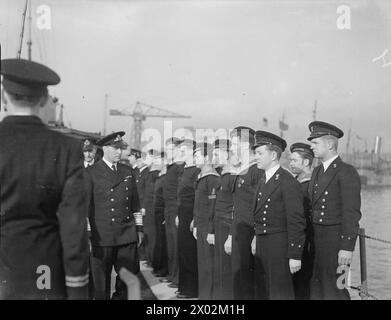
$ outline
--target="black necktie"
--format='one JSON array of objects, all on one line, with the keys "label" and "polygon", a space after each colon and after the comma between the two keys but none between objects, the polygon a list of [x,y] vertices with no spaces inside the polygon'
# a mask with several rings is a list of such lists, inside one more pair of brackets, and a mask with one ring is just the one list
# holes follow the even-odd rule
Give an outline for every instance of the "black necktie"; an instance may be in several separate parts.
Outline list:
[{"label": "black necktie", "polygon": [[115,172],[117,172],[117,169],[115,165],[113,163],[112,168],[112,170]]},{"label": "black necktie", "polygon": [[321,179],[324,174],[324,167],[322,163],[320,170],[319,168],[318,177],[318,179]]},{"label": "black necktie", "polygon": [[266,183],[266,175],[267,174],[263,173],[260,181],[259,189],[261,190]]}]

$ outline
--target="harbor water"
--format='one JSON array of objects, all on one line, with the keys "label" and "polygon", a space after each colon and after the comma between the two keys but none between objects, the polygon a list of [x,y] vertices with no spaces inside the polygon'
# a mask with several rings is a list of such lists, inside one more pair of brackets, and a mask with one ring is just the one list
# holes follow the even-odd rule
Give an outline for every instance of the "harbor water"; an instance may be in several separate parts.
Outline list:
[{"label": "harbor water", "polygon": [[[360,222],[360,226],[365,229],[367,235],[391,241],[391,187],[363,187],[361,194],[362,200],[361,210],[362,212],[362,218]],[[368,284],[368,292],[379,299],[391,299],[391,244],[387,244],[369,239],[366,239],[367,268]],[[351,271],[351,286],[360,286],[360,271],[359,240],[357,240]]]}]

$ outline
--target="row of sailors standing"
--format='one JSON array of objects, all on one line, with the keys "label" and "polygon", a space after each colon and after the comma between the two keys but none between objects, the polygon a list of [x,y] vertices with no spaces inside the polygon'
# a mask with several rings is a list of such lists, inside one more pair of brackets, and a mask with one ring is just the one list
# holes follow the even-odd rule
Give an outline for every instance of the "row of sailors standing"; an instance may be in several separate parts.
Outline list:
[{"label": "row of sailors standing", "polygon": [[[340,267],[349,267],[356,242],[360,217],[360,179],[355,168],[343,162],[337,153],[338,139],[343,136],[342,130],[328,123],[316,121],[309,124],[312,156],[298,160],[299,155],[311,155],[310,149],[302,144],[291,145],[291,166],[297,170],[299,182],[278,163],[287,143],[277,135],[244,127],[235,128],[231,135],[231,144],[220,141],[215,143],[212,154],[210,145],[198,145],[174,139],[167,141],[164,154],[149,151],[152,164],[149,169],[137,170],[119,162],[126,145],[122,139],[124,132],[110,134],[97,142],[102,148],[101,160],[95,161],[91,155],[87,156],[83,174],[80,146],[73,139],[48,129],[37,115],[48,96],[47,86],[58,84],[61,80],[54,71],[37,63],[21,59],[6,59],[1,61],[3,93],[2,98],[8,115],[0,123],[0,202],[0,299],[81,299],[87,296],[88,269],[92,272],[92,290],[96,299],[110,299],[112,267],[118,272],[123,266],[136,275],[139,271],[139,249],[143,241],[146,247],[145,257],[157,275],[178,289],[178,297],[198,297],[202,299],[290,299],[301,297],[316,299],[349,299],[349,293],[338,281]],[[37,266],[49,267],[51,277],[50,288],[37,286],[37,279],[40,275]],[[126,285],[117,276],[113,298],[126,299]],[[314,155],[323,162],[310,173],[309,164]],[[88,267],[87,212],[90,225],[90,269]],[[188,148],[186,164],[176,156],[182,148]],[[140,180],[144,170],[148,187],[148,196]],[[151,204],[150,190],[154,190]],[[299,169],[304,162],[306,169]]]},{"label": "row of sailors standing", "polygon": [[[156,275],[173,288],[177,288],[177,298],[224,299],[342,299],[350,298],[346,289],[337,287],[338,265],[350,265],[360,217],[360,181],[354,168],[342,162],[336,152],[337,141],[344,133],[333,125],[318,121],[310,124],[312,148],[303,142],[291,145],[290,167],[297,179],[279,165],[282,152],[286,149],[286,141],[271,133],[238,126],[234,129],[229,140],[216,140],[215,145],[197,144],[191,140],[168,139],[164,154],[151,150],[146,156],[145,193],[150,195],[142,206],[145,210],[144,224],[146,259]],[[312,172],[313,149],[320,159],[329,158]]]}]

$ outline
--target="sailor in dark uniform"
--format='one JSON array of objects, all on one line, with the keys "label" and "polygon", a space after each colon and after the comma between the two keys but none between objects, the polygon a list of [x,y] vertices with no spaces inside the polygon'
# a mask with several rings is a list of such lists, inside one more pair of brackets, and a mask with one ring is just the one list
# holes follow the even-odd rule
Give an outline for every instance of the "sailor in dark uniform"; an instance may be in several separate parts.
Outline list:
[{"label": "sailor in dark uniform", "polygon": [[200,143],[195,150],[194,154],[196,166],[201,169],[196,183],[194,209],[194,223],[193,234],[197,241],[198,277],[198,291],[200,300],[210,300],[213,296],[213,274],[214,252],[214,213],[219,174],[215,170],[212,165],[212,145],[205,143]]},{"label": "sailor in dark uniform", "polygon": [[[137,189],[139,198],[140,206],[140,212],[145,219],[146,208],[145,210],[146,202],[145,204],[146,188],[146,179],[149,170],[147,166],[144,161],[145,161],[146,153],[144,152],[140,152],[136,149],[136,169],[133,170],[133,174],[135,174]],[[140,259],[145,265],[149,265],[151,261],[148,261],[146,245],[147,238],[142,242],[138,251]]]},{"label": "sailor in dark uniform", "polygon": [[161,151],[160,158],[160,164],[156,159],[156,165],[160,166],[160,171],[154,187],[154,197],[153,201],[154,205],[155,222],[156,236],[156,244],[154,249],[153,260],[153,274],[157,277],[165,277],[168,273],[167,246],[165,229],[164,208],[163,186],[163,182],[165,178],[166,172],[165,157],[165,153]]},{"label": "sailor in dark uniform", "polygon": [[179,147],[182,141],[181,139],[175,138],[169,138],[165,143],[165,152],[166,150],[168,164],[165,178],[163,182],[163,192],[165,208],[164,209],[166,235],[168,256],[168,262],[169,274],[167,278],[160,281],[165,282],[172,282],[168,287],[177,288],[178,286],[179,265],[178,258],[178,240],[177,236],[178,231],[175,222],[178,215],[178,186],[179,178],[183,171],[184,166],[183,161],[180,157],[180,152]]},{"label": "sailor in dark uniform", "polygon": [[195,191],[195,185],[200,169],[196,167],[193,157],[193,153],[195,149],[195,141],[186,138],[181,144],[180,148],[184,157],[185,164],[183,172],[179,178],[178,187],[178,238],[179,260],[179,283],[177,297],[183,298],[198,297],[198,282],[197,259],[197,243],[192,234],[192,228]]},{"label": "sailor in dark uniform", "polygon": [[127,289],[125,284],[117,275],[122,266],[134,274],[139,273],[139,264],[137,246],[141,243],[143,235],[139,219],[135,219],[133,214],[140,212],[140,207],[135,179],[132,175],[132,170],[127,166],[119,163],[122,153],[122,149],[125,145],[122,139],[124,132],[116,132],[101,139],[96,143],[103,147],[104,155],[103,159],[94,165],[87,168],[87,181],[90,204],[89,220],[91,225],[92,241],[92,265],[96,299],[110,299],[111,277],[113,265],[117,276],[113,299],[127,299]]},{"label": "sailor in dark uniform", "polygon": [[216,199],[214,219],[215,242],[214,249],[214,270],[213,299],[220,300],[229,300],[233,299],[232,284],[232,271],[231,256],[226,253],[224,249],[224,245],[230,232],[233,219],[233,201],[232,188],[233,176],[231,175],[230,154],[230,149],[231,145],[229,140],[223,139],[219,139],[214,142],[213,159],[213,163],[216,170],[220,175],[216,192]]},{"label": "sailor in dark uniform", "polygon": [[91,139],[85,139],[83,142],[83,147],[82,145],[84,160],[84,167],[86,168],[94,164],[97,150],[97,148]]},{"label": "sailor in dark uniform", "polygon": [[224,249],[228,249],[230,240],[232,240],[232,261],[233,283],[233,294],[235,300],[249,300],[254,299],[254,258],[251,251],[251,242],[254,236],[254,219],[252,206],[255,195],[256,188],[262,176],[262,170],[258,169],[252,148],[254,141],[254,130],[247,127],[237,127],[231,133],[231,138],[233,155],[234,161],[236,157],[239,162],[239,164],[234,175],[233,188],[233,199],[234,203],[233,220],[231,231],[231,237],[229,237]]},{"label": "sailor in dark uniform", "polygon": [[134,174],[137,178],[139,174],[139,169],[137,166],[137,159],[141,158],[141,151],[133,148],[131,148],[128,156],[128,160],[130,165],[134,171]]},{"label": "sailor in dark uniform", "polygon": [[349,266],[350,266],[359,228],[361,199],[360,195],[361,187],[359,175],[354,167],[343,162],[337,153],[338,141],[343,135],[343,131],[333,125],[319,121],[315,121],[309,124],[311,146],[316,158],[319,158],[322,163],[314,169],[309,186],[309,192],[312,209],[312,219],[314,234],[315,257],[313,274],[311,282],[311,299],[350,299],[348,291],[343,284],[348,281],[339,281],[339,278],[346,278]]},{"label": "sailor in dark uniform", "polygon": [[48,97],[47,86],[59,83],[60,79],[56,73],[45,66],[34,62],[21,59],[7,59],[1,61],[1,72],[3,79],[2,99],[7,115],[0,124],[0,299],[88,299],[88,261],[89,257],[87,235],[87,205],[83,177],[83,160],[80,142],[48,129],[38,116],[39,109],[45,105]]},{"label": "sailor in dark uniform", "polygon": [[147,151],[145,162],[147,167],[146,171],[147,171],[145,178],[145,193],[144,197],[145,215],[143,220],[144,232],[144,246],[146,255],[147,263],[151,266],[153,266],[153,254],[155,245],[156,233],[155,222],[154,205],[153,201],[155,184],[161,170],[160,165],[157,165],[155,159],[160,159],[160,152],[153,149]]},{"label": "sailor in dark uniform", "polygon": [[[82,147],[84,159],[84,168],[91,166],[95,163],[97,147],[92,141],[91,139],[84,139],[82,143]],[[90,251],[90,256],[89,277],[89,298],[93,300],[94,294],[93,282],[92,269],[92,256]],[[89,239],[89,245],[91,251],[91,244],[90,240],[91,236],[91,227],[87,217],[87,228]],[[86,175],[86,170],[85,173]]]},{"label": "sailor in dark uniform", "polygon": [[310,217],[311,217],[311,207],[308,190],[312,172],[312,166],[314,155],[310,145],[303,143],[293,143],[290,148],[291,155],[290,156],[290,166],[291,170],[296,176],[297,181],[299,182],[304,196],[304,200],[303,204],[306,221],[306,238],[303,250],[302,263],[301,270],[294,274],[293,281],[294,279],[295,299],[300,300],[306,300],[310,299],[310,282],[312,274],[314,253],[313,238],[312,225]]},{"label": "sailor in dark uniform", "polygon": [[255,269],[256,299],[295,299],[292,275],[300,270],[302,255],[305,239],[305,231],[306,224],[303,205],[303,196],[300,185],[290,172],[282,168],[279,163],[282,153],[286,147],[286,141],[271,133],[259,130],[255,134],[255,143],[254,147],[258,168],[266,171],[258,186],[254,203],[254,227],[256,236],[252,244],[252,249],[255,254]]}]

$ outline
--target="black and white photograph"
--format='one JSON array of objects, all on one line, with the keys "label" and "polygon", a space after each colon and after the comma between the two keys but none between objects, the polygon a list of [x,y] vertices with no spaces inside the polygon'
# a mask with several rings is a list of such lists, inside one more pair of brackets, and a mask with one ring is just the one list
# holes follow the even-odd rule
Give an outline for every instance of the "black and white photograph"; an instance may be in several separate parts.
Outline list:
[{"label": "black and white photograph", "polygon": [[0,300],[149,300],[139,308],[144,316],[178,318],[202,315],[250,316],[244,301],[271,300],[391,300],[391,0],[0,0],[1,92],[0,121]]}]

